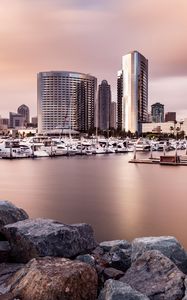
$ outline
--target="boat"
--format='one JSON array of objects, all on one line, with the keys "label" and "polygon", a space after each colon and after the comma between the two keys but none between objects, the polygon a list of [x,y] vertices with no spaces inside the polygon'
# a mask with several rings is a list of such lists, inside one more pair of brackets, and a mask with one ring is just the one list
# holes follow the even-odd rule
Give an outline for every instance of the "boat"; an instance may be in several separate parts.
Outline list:
[{"label": "boat", "polygon": [[141,138],[140,138],[135,142],[134,146],[136,147],[136,151],[150,151],[150,147],[151,148],[149,141],[148,143],[148,140]]},{"label": "boat", "polygon": [[127,147],[125,146],[123,142],[122,143],[118,143],[115,150],[116,153],[128,153],[129,152]]},{"label": "boat", "polygon": [[32,157],[32,150],[28,147],[30,146],[25,145],[21,145],[19,140],[5,140],[0,142],[0,157],[5,159],[5,158],[9,159],[20,158],[28,158]]}]

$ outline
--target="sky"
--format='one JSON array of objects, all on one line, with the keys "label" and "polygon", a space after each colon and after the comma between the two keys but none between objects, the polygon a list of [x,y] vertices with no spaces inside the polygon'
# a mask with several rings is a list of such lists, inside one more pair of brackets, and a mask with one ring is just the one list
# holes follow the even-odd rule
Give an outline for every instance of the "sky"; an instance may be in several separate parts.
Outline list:
[{"label": "sky", "polygon": [[8,111],[16,111],[18,106],[24,103],[30,107],[31,116],[35,116],[37,112],[37,73],[41,71],[60,70],[74,71],[88,73],[97,77],[99,83],[105,78],[111,85],[113,102],[117,99],[116,90],[117,71],[121,69],[122,56],[134,50],[140,51],[149,61],[149,106],[157,101],[165,104],[165,111],[177,111],[177,119],[187,117],[187,16],[187,0],[0,0],[0,18],[1,22],[0,29],[0,116],[8,117]]}]

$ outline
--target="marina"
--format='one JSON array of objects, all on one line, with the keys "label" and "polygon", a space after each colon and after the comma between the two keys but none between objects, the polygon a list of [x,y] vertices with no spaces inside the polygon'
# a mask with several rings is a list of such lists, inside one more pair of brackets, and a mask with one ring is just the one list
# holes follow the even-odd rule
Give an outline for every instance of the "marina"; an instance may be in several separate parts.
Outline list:
[{"label": "marina", "polygon": [[[134,159],[130,160],[130,162],[137,163],[158,163],[158,159],[153,158],[153,152],[160,152],[164,158],[167,152],[168,153],[175,151],[175,158],[177,155],[177,151],[182,151],[182,155],[175,164],[178,163],[186,165],[187,145],[186,140],[174,140],[158,141],[141,138],[137,139],[130,139],[94,137],[90,139],[82,138],[55,137],[53,138],[46,136],[35,136],[22,139],[0,138],[0,158],[5,159],[32,158],[49,157],[72,156],[78,155],[80,156],[120,154],[134,153]],[[150,153],[150,158],[147,160],[137,159],[137,153],[139,152]],[[159,163],[168,163],[163,161],[162,161]]]}]

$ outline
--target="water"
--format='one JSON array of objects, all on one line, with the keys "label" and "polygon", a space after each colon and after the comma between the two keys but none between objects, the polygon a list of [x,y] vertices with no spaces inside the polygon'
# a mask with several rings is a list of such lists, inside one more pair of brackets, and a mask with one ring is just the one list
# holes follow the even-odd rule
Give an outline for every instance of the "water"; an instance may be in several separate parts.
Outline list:
[{"label": "water", "polygon": [[[10,200],[16,205],[23,208],[29,213],[30,217],[42,217],[56,219],[68,224],[83,222],[90,223],[94,228],[97,241],[117,239],[124,239],[131,240],[136,237],[142,236],[173,235],[187,248],[187,237],[186,233],[187,221],[186,215],[187,207],[187,189],[186,176],[187,168],[180,166],[176,167],[168,166],[133,164],[127,163],[133,154],[112,155],[107,156],[73,157],[67,158],[10,160],[0,160],[0,199]],[[143,155],[138,153],[138,156]]]}]

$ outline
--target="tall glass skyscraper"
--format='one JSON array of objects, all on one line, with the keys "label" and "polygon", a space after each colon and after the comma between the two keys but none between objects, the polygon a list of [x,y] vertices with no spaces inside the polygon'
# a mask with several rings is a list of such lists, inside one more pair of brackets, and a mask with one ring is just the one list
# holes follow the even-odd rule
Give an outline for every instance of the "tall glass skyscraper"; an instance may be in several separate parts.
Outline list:
[{"label": "tall glass skyscraper", "polygon": [[103,80],[99,86],[98,95],[98,109],[99,123],[99,127],[101,130],[105,130],[109,129],[110,125],[110,118],[111,100],[111,91],[110,86],[106,80]]},{"label": "tall glass skyscraper", "polygon": [[117,90],[118,88],[118,129],[122,130],[134,132],[141,132],[141,123],[145,122],[147,121],[148,107],[148,61],[143,55],[136,51],[134,51],[122,57],[122,69],[118,73]]},{"label": "tall glass skyscraper", "polygon": [[48,72],[40,72],[37,76],[37,99],[38,121],[38,132],[44,132],[49,130],[66,128],[85,132],[94,128],[95,108],[95,104],[97,84],[97,79],[91,75],[82,73],[63,71],[52,71]]}]

